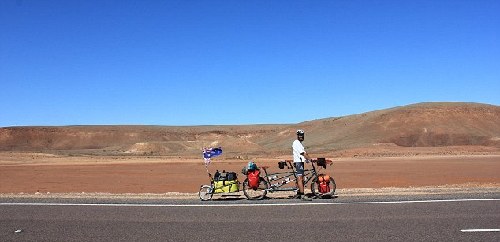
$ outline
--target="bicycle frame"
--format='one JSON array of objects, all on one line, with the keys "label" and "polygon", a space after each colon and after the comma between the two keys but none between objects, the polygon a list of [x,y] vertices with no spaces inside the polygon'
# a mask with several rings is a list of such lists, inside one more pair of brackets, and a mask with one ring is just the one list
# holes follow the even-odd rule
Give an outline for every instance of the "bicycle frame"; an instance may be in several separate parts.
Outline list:
[{"label": "bicycle frame", "polygon": [[[298,189],[296,168],[295,167],[290,160],[286,160],[287,168],[293,170],[291,171],[272,173],[268,173],[267,170],[268,167],[264,166],[263,168],[265,175],[263,178],[271,185],[265,190],[269,192],[288,191],[297,191]],[[318,176],[317,170],[315,165],[315,161],[311,162],[313,168],[304,170],[304,178],[303,182],[304,186],[310,181],[311,181]],[[281,187],[291,182],[295,182],[295,187],[287,187],[283,188]]]},{"label": "bicycle frame", "polygon": [[[246,197],[251,200],[256,200],[265,199],[267,192],[271,193],[281,191],[298,191],[297,172],[291,160],[287,160],[278,162],[278,166],[282,169],[286,166],[288,171],[268,173],[269,166],[261,166],[260,169],[261,170],[257,187],[255,184],[256,180],[251,180],[253,184],[250,186],[249,176],[243,181],[243,192]],[[319,158],[311,162],[311,168],[304,171],[304,178],[303,182],[305,187],[309,182],[311,189],[311,194],[318,198],[333,197],[336,189],[336,184],[332,176],[329,176],[324,174],[320,174],[321,167],[326,168],[327,164],[332,164],[332,161],[324,158]],[[291,183],[295,186],[289,187],[291,186],[284,187],[285,185]],[[254,179],[255,176],[251,177]]]}]

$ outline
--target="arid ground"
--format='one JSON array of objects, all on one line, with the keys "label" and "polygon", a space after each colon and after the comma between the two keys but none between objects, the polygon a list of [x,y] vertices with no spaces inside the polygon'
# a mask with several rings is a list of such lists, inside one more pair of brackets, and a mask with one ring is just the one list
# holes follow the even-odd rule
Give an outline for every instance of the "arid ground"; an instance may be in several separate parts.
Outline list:
[{"label": "arid ground", "polygon": [[[188,159],[153,157],[83,157],[59,156],[43,154],[2,152],[0,156],[0,193],[24,194],[45,193],[110,193],[114,194],[131,193],[151,193],[158,194],[171,192],[196,193],[201,185],[209,182],[203,159]],[[394,157],[334,158],[334,163],[322,172],[333,175],[339,189],[368,188],[380,188],[393,187],[397,188],[422,187],[500,187],[500,155],[467,155]],[[217,170],[236,171],[242,180],[241,168],[246,165],[246,161],[235,161],[214,159],[208,167],[210,172]],[[281,172],[277,165],[278,159],[266,160],[257,158],[256,163],[261,166],[269,166],[269,172]]]},{"label": "arid ground", "polygon": [[31,194],[78,193],[135,194],[196,193],[201,185],[209,182],[201,154],[202,147],[223,147],[223,155],[214,159],[208,169],[213,173],[217,170],[236,171],[240,176],[240,181],[245,180],[240,171],[249,160],[254,160],[260,166],[269,166],[269,172],[279,172],[277,161],[291,159],[291,145],[297,129],[304,129],[306,133],[305,148],[314,157],[325,157],[335,162],[323,172],[334,176],[338,190],[353,189],[436,187],[468,188],[473,187],[500,187],[500,106],[474,103],[421,103],[353,115],[313,120],[295,124],[204,126],[100,126],[8,127],[0,128],[0,194]]}]

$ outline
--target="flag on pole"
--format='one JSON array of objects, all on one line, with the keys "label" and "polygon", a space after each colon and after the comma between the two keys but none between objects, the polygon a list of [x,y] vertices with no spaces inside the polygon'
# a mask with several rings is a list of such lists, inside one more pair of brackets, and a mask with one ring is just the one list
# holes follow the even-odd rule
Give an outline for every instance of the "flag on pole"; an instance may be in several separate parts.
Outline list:
[{"label": "flag on pole", "polygon": [[203,151],[203,155],[205,163],[205,165],[206,165],[210,164],[211,158],[214,157],[218,156],[222,154],[222,150],[221,147],[217,147],[219,148],[204,148]]}]

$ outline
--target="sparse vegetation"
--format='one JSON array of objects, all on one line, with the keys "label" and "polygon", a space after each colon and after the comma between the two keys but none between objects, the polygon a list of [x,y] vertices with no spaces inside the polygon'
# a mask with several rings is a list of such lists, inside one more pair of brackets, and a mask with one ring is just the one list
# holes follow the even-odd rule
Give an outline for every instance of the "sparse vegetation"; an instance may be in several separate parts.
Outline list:
[{"label": "sparse vegetation", "polygon": [[[472,103],[421,103],[412,105],[341,117],[327,118],[304,122],[297,124],[268,125],[201,126],[189,127],[161,126],[76,126],[54,127],[12,127],[0,128],[0,151],[36,151],[77,155],[125,155],[198,157],[203,147],[212,146],[222,146],[229,157],[246,161],[249,157],[264,157],[285,155],[289,153],[290,144],[294,137],[294,131],[299,128],[307,131],[305,144],[311,153],[343,154],[352,149],[368,148],[370,152],[358,152],[357,156],[370,156],[369,153],[378,154],[382,152],[394,153],[394,151],[406,147],[438,147],[479,146],[492,147],[498,151],[500,147],[500,106]],[[384,147],[373,145],[382,143],[396,145],[389,151]]]}]

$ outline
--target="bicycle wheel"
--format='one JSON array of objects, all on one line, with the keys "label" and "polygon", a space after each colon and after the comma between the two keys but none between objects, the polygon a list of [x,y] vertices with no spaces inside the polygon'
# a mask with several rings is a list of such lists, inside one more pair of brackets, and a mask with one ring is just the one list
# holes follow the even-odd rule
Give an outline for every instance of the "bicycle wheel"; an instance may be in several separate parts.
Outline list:
[{"label": "bicycle wheel", "polygon": [[203,185],[200,187],[199,196],[202,201],[204,201],[211,200],[213,195],[214,190],[213,189],[211,185]]},{"label": "bicycle wheel", "polygon": [[269,184],[266,180],[261,177],[259,180],[259,185],[256,189],[250,188],[248,182],[248,178],[245,179],[243,183],[243,191],[245,196],[250,200],[260,200],[264,198],[267,193],[267,190],[269,186]]},{"label": "bicycle wheel", "polygon": [[330,175],[329,184],[329,192],[323,193],[320,192],[318,186],[317,177],[312,180],[311,185],[311,191],[315,197],[331,197],[333,198],[336,188],[336,184],[334,179]]}]

